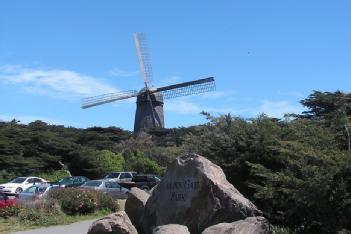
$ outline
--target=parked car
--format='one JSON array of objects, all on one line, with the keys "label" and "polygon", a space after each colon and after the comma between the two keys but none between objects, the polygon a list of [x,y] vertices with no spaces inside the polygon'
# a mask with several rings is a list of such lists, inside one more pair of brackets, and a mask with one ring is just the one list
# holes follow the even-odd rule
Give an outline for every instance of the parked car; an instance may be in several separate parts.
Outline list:
[{"label": "parked car", "polygon": [[119,185],[116,181],[109,179],[105,179],[101,180],[92,180],[88,181],[79,188],[89,189],[93,189],[99,191],[100,191],[109,195],[113,198],[116,199],[126,199],[128,195],[129,190]]},{"label": "parked car", "polygon": [[132,187],[137,187],[144,190],[149,190],[159,183],[160,182],[160,178],[158,176],[151,174],[138,174],[133,177],[131,182],[120,182],[120,185],[124,187],[129,189]]},{"label": "parked car", "polygon": [[0,209],[3,208],[12,206],[17,203],[17,199],[10,199],[7,194],[3,193],[0,193]]},{"label": "parked car", "polygon": [[68,176],[70,177],[66,177],[55,183],[54,184],[54,185],[58,185],[60,187],[78,187],[82,185],[89,180],[87,177],[83,176]]},{"label": "parked car", "polygon": [[7,183],[3,184],[0,185],[0,192],[6,193],[9,194],[16,194],[20,193],[26,189],[37,183],[47,183],[47,181],[41,178],[37,177],[17,177],[17,178]]},{"label": "parked car", "polygon": [[113,179],[117,182],[125,182],[132,181],[133,176],[137,174],[137,172],[110,172],[103,178],[108,179]]},{"label": "parked car", "polygon": [[37,184],[39,185],[34,185],[28,188],[19,194],[18,193],[18,198],[19,202],[22,202],[33,201],[33,200],[45,198],[50,190],[60,188],[57,186],[52,186],[49,184]]}]

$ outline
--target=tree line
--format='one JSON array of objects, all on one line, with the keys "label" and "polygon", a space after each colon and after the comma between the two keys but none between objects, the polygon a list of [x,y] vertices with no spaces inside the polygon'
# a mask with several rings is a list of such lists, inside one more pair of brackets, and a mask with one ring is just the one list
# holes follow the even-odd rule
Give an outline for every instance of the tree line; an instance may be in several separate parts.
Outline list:
[{"label": "tree line", "polygon": [[351,229],[351,159],[350,140],[351,118],[351,94],[340,92],[323,92],[315,91],[300,103],[307,108],[305,112],[298,114],[288,114],[282,119],[271,118],[263,114],[255,118],[246,119],[226,114],[216,118],[205,112],[201,113],[208,119],[206,124],[183,128],[151,130],[147,133],[136,136],[131,132],[115,127],[104,128],[98,127],[82,129],[47,124],[41,121],[36,121],[26,125],[20,123],[16,120],[0,123],[0,178],[7,179],[17,176],[35,174],[57,170],[62,167],[58,162],[65,162],[73,175],[84,175],[90,178],[99,178],[108,171],[119,170],[130,170],[148,173],[162,174],[169,163],[176,157],[187,152],[197,152],[222,167],[229,181],[260,208],[273,225],[286,227],[295,232],[316,233],[334,233]]}]

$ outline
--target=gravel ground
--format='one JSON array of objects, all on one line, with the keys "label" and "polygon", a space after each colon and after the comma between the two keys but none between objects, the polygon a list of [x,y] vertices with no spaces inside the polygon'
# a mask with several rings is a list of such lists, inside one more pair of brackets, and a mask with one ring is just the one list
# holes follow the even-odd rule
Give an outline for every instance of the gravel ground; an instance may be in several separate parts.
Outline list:
[{"label": "gravel ground", "polygon": [[63,225],[47,227],[38,229],[35,229],[27,231],[23,231],[12,233],[15,234],[86,234],[90,226],[96,219],[92,220],[88,220],[82,221],[67,225]]}]

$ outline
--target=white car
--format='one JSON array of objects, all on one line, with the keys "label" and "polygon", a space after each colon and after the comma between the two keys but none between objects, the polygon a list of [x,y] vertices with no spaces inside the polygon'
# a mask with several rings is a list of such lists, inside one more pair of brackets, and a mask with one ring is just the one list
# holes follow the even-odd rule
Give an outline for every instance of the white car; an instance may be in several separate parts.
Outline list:
[{"label": "white car", "polygon": [[20,193],[35,184],[42,183],[47,183],[47,181],[41,178],[37,177],[17,177],[17,178],[7,183],[3,184],[0,185],[0,192],[6,193],[9,194],[16,194]]},{"label": "white car", "polygon": [[138,173],[135,172],[110,172],[103,178],[106,179],[112,179],[116,181],[117,182],[131,182],[133,177],[134,176]]}]

